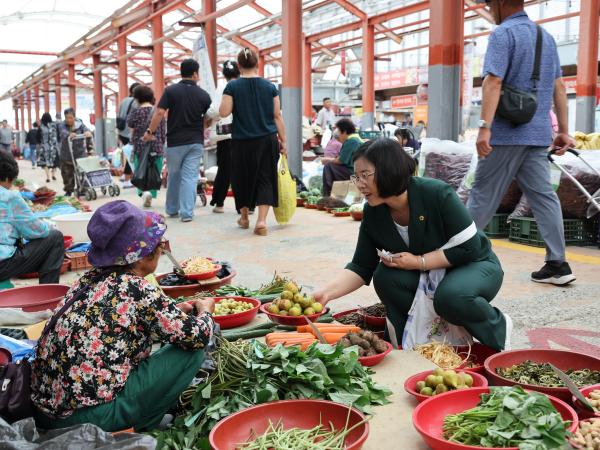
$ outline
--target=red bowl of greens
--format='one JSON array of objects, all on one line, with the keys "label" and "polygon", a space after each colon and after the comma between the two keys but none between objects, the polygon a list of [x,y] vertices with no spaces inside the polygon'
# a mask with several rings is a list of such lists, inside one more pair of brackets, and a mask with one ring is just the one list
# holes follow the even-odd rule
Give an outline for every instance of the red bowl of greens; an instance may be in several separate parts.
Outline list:
[{"label": "red bowl of greens", "polygon": [[488,357],[484,364],[487,378],[492,385],[507,386],[518,385],[530,390],[537,391],[556,397],[566,402],[571,402],[572,395],[553,372],[548,363],[552,364],[569,375],[579,388],[600,383],[600,359],[590,355],[569,351],[545,349],[522,349],[502,352]]},{"label": "red bowl of greens", "polygon": [[353,429],[344,437],[344,449],[349,450],[359,450],[367,439],[369,432],[369,425],[366,421],[365,416],[357,410],[342,404],[323,400],[286,400],[266,403],[244,409],[221,420],[210,432],[209,439],[212,450],[228,450],[243,448],[244,443],[251,442],[268,431],[270,424],[274,426],[281,424],[283,430],[297,429],[309,430],[322,424],[327,427],[332,426],[336,432]]},{"label": "red bowl of greens", "polygon": [[[522,432],[527,432],[529,427],[558,443],[566,443],[570,432],[577,429],[578,419],[574,410],[562,400],[536,392],[528,392],[517,386],[483,387],[458,390],[430,398],[417,406],[413,413],[413,424],[429,447],[435,450],[480,450],[496,448],[504,448],[510,450],[518,450],[516,439],[523,440]],[[493,435],[492,446],[482,445],[482,438],[492,439],[489,435]],[[543,416],[551,424],[541,425],[537,421]],[[565,425],[555,422],[557,412]],[[534,404],[526,404],[532,395],[536,399]],[[505,399],[513,408],[503,407]],[[538,440],[541,448],[546,448],[544,441]],[[512,441],[507,440],[507,436],[512,436]],[[444,423],[449,415],[448,424]],[[504,418],[498,419],[501,414]],[[450,440],[453,435],[456,439]],[[469,410],[469,414],[463,414]]]}]

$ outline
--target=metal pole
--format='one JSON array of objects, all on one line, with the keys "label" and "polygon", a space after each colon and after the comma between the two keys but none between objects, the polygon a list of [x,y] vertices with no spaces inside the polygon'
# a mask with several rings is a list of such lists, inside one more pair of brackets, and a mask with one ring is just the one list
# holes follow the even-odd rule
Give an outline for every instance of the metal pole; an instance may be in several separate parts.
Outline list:
[{"label": "metal pole", "polygon": [[60,72],[55,75],[55,102],[56,116],[61,118],[62,114],[62,99],[61,94],[62,96],[61,89],[61,74]]},{"label": "metal pole", "polygon": [[363,39],[362,62],[362,100],[363,116],[361,120],[361,129],[366,130],[374,128],[375,122],[375,94],[374,83],[375,61],[374,53],[375,51],[375,26],[369,24],[368,20],[364,20],[362,28]]},{"label": "metal pole", "polygon": [[427,129],[428,137],[458,141],[461,120],[460,103],[461,93],[461,76],[464,35],[463,28],[463,0],[439,0],[431,2],[430,17],[429,56],[429,65],[428,112]]},{"label": "metal pole", "polygon": [[311,118],[312,114],[312,48],[311,43],[305,40],[304,47],[304,66],[303,70],[304,74],[303,92],[304,116]]},{"label": "metal pole", "polygon": [[[118,103],[122,102],[129,94],[128,87],[127,58],[122,58],[118,60],[118,82],[119,92]],[[127,36],[122,36],[118,38],[117,43],[118,56],[120,57],[126,54],[127,50]]]},{"label": "metal pole", "polygon": [[27,121],[28,129],[31,129],[32,125],[32,121],[31,100],[31,92],[29,89],[26,94],[27,110]]},{"label": "metal pole", "polygon": [[260,77],[264,77],[265,75],[265,56],[264,54],[260,54],[258,57],[258,65],[259,75]]},{"label": "metal pole", "polygon": [[69,106],[75,110],[77,106],[76,97],[76,89],[75,72],[75,68],[74,63],[70,63],[68,67],[68,73],[69,95]]},{"label": "metal pole", "polygon": [[580,32],[578,48],[577,70],[576,103],[576,130],[587,134],[595,132],[595,113],[598,72],[598,48],[599,28],[600,0],[588,0],[581,2],[580,24],[579,28]]},{"label": "metal pole", "polygon": [[25,103],[23,94],[22,96],[21,94],[19,101],[20,109],[20,119],[21,128],[19,129],[24,130],[25,128],[25,116],[24,103]]},{"label": "metal pole", "polygon": [[35,116],[36,120],[39,125],[40,119],[40,101],[39,97],[40,93],[38,84],[34,88],[34,96]]},{"label": "metal pole", "polygon": [[283,46],[282,53],[282,86],[281,99],[283,107],[283,116],[286,128],[288,158],[290,171],[301,178],[302,171],[302,69],[303,40],[302,35],[302,0],[282,0],[283,21],[282,26],[283,37],[282,42]]},{"label": "metal pole", "polygon": [[19,121],[19,117],[18,100],[15,102],[14,98],[13,100],[13,105],[15,116],[15,130],[18,130],[19,128],[20,123]]},{"label": "metal pole", "polygon": [[[205,38],[210,62],[215,83],[217,82],[217,29],[216,18],[205,22],[204,27]],[[203,15],[207,15],[216,12],[216,0],[203,0],[202,5],[202,11]]]},{"label": "metal pole", "polygon": [[94,116],[95,114],[95,149],[97,154],[106,156],[105,141],[104,112],[103,104],[102,79],[102,73],[99,67],[101,61],[99,54],[93,54],[93,65],[94,69],[93,78]]},{"label": "metal pole", "polygon": [[44,99],[44,111],[46,112],[50,112],[50,101],[49,86],[48,79],[44,80],[42,84],[42,88]]},{"label": "metal pole", "polygon": [[[163,46],[162,41],[153,45],[152,64],[152,70],[153,88],[156,100],[161,98],[164,88],[164,69]],[[154,41],[163,37],[163,28],[162,15],[153,16],[151,23],[152,35],[153,42]]]}]

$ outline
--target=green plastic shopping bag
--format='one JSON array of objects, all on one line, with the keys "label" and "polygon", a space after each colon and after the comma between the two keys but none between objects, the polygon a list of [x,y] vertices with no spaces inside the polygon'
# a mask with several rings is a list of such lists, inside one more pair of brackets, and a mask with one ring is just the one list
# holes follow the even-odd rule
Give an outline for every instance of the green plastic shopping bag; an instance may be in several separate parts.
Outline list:
[{"label": "green plastic shopping bag", "polygon": [[274,212],[276,219],[279,224],[285,224],[289,222],[294,214],[296,209],[296,183],[292,177],[288,167],[287,157],[285,155],[281,155],[278,165],[278,207],[274,208]]}]

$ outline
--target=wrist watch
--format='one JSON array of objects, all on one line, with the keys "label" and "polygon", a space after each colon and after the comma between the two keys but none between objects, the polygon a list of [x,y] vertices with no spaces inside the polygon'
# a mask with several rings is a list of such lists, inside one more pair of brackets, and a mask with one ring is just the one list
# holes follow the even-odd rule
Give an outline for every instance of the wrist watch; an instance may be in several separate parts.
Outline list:
[{"label": "wrist watch", "polygon": [[483,120],[479,120],[478,125],[479,128],[482,128],[491,129],[491,125],[486,122],[486,121],[482,119]]}]

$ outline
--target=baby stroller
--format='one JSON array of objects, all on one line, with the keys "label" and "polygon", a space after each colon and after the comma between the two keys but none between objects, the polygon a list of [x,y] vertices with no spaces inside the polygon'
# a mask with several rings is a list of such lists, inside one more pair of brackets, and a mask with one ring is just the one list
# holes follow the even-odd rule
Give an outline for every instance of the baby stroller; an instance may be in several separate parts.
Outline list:
[{"label": "baby stroller", "polygon": [[109,168],[102,166],[99,156],[91,156],[75,159],[73,152],[73,140],[86,139],[85,135],[78,135],[73,138],[68,138],[68,146],[75,172],[75,191],[77,196],[85,196],[86,201],[97,200],[97,193],[95,188],[99,188],[103,195],[109,194],[111,196],[120,196],[120,188],[113,181]]}]

